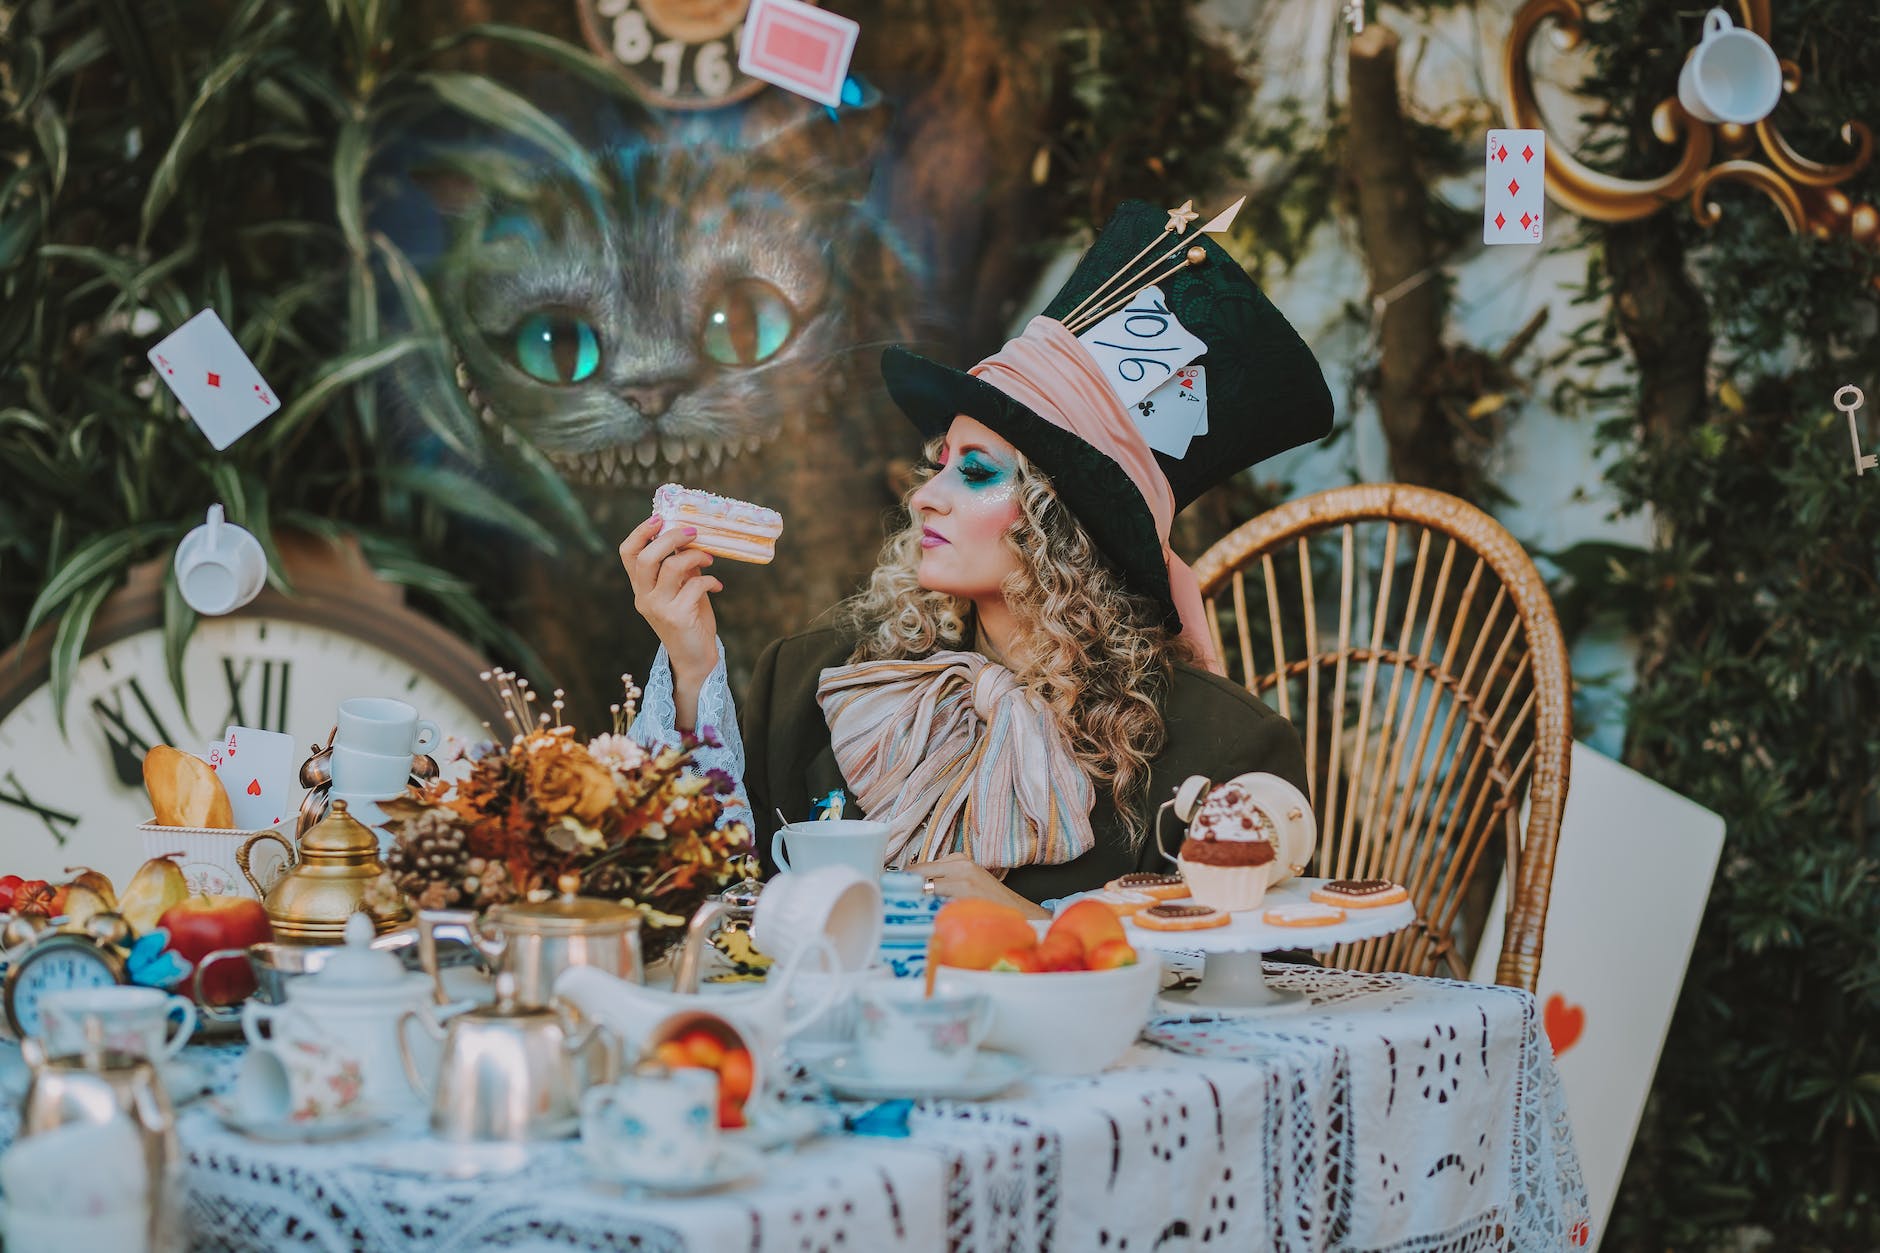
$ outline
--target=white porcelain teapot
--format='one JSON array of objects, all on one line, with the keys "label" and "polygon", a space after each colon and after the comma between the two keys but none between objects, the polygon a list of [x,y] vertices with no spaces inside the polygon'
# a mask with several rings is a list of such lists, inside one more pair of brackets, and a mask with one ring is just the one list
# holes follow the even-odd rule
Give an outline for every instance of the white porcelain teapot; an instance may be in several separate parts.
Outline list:
[{"label": "white porcelain teapot", "polygon": [[[338,1052],[357,1063],[362,1082],[361,1104],[390,1115],[418,1113],[424,1108],[407,1080],[398,1045],[398,1023],[407,1012],[422,1008],[430,1001],[431,980],[421,973],[409,972],[395,954],[373,949],[374,925],[362,911],[351,916],[345,926],[345,945],[332,951],[320,971],[291,981],[283,1005],[271,1005],[251,1000],[241,1014],[244,1033],[252,1047],[284,1051],[303,1043]],[[435,1066],[435,1050],[422,1061],[427,1070]]]}]

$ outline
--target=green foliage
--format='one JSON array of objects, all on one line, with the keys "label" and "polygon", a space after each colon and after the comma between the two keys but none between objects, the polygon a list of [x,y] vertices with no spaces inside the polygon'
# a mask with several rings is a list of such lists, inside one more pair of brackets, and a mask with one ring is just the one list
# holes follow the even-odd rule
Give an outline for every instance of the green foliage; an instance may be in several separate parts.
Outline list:
[{"label": "green foliage", "polygon": [[[358,538],[379,575],[412,587],[437,614],[503,655],[531,664],[527,649],[496,623],[450,553],[453,518],[506,529],[542,549],[597,542],[563,482],[527,444],[489,441],[451,382],[446,341],[425,283],[386,239],[368,233],[368,174],[379,143],[439,108],[513,134],[576,166],[592,159],[560,126],[499,82],[450,68],[448,51],[472,39],[505,42],[582,81],[620,92],[620,81],[588,53],[531,32],[483,25],[426,45],[407,34],[389,0],[174,0],[146,5],[104,0],[19,5],[0,0],[0,215],[0,608],[0,642],[56,620],[54,688],[65,691],[93,612],[131,564],[165,554],[216,498],[272,552],[272,527],[285,524]],[[143,353],[202,307],[214,307],[287,403],[265,426],[216,454],[155,379]],[[415,417],[468,464],[501,458],[542,516],[499,502],[467,477],[405,464],[378,406],[383,372],[395,365],[427,380]],[[170,594],[165,623],[174,663],[195,617]],[[392,337],[379,322],[384,293],[402,307],[404,332]]]},{"label": "green foliage", "polygon": [[[1626,511],[1650,509],[1662,541],[1652,550],[1586,566],[1576,586],[1626,610],[1643,628],[1645,656],[1630,710],[1627,759],[1639,769],[1723,816],[1729,826],[1722,860],[1606,1249],[1732,1249],[1744,1229],[1772,1234],[1776,1250],[1869,1250],[1880,1246],[1880,807],[1875,780],[1880,732],[1880,479],[1855,476],[1845,421],[1829,401],[1849,381],[1867,389],[1870,418],[1880,418],[1880,254],[1841,240],[1793,236],[1758,192],[1723,185],[1712,196],[1726,212],[1714,229],[1697,226],[1682,203],[1668,208],[1710,313],[1712,400],[1700,421],[1686,429],[1645,431],[1634,417],[1638,394],[1577,392],[1571,398],[1604,417],[1602,433],[1618,454],[1609,479]],[[1596,69],[1587,89],[1602,107],[1597,150],[1610,167],[1635,176],[1665,169],[1670,154],[1647,140],[1641,122],[1670,91],[1702,12],[1645,0],[1612,0],[1586,30]],[[1774,47],[1804,67],[1803,89],[1774,119],[1800,151],[1822,161],[1844,157],[1837,130],[1848,117],[1880,124],[1880,88],[1869,67],[1880,23],[1870,0],[1781,0],[1775,7]],[[1593,366],[1624,346],[1610,313],[1616,282],[1596,248],[1585,295],[1597,314],[1577,338],[1580,365]],[[1842,188],[1858,202],[1880,200],[1880,177],[1871,167]],[[1880,447],[1880,424],[1862,428],[1864,446]]]}]

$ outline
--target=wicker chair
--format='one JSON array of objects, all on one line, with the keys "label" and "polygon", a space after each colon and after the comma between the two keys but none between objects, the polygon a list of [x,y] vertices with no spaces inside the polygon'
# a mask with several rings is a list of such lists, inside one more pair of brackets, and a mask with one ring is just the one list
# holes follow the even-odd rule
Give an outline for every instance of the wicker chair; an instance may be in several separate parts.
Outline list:
[{"label": "wicker chair", "polygon": [[[1330,877],[1383,877],[1406,884],[1418,908],[1418,924],[1392,937],[1338,948],[1332,964],[1349,968],[1465,977],[1499,868],[1505,865],[1511,894],[1496,982],[1532,990],[1538,973],[1555,850],[1567,788],[1571,734],[1571,688],[1565,646],[1549,596],[1529,557],[1505,529],[1471,504],[1437,491],[1400,483],[1342,487],[1285,504],[1242,525],[1210,548],[1195,566],[1227,673],[1291,718],[1303,736],[1320,838],[1313,872]],[[1529,803],[1526,831],[1519,829],[1523,798]]]}]

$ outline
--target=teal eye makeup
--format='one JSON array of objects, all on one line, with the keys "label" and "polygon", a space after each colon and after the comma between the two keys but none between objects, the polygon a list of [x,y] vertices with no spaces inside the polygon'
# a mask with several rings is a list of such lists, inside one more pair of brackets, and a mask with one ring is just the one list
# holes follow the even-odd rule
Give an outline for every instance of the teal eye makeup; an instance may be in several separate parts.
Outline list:
[{"label": "teal eye makeup", "polygon": [[585,320],[567,311],[547,310],[529,314],[518,325],[514,334],[513,351],[518,366],[533,378],[544,383],[563,386],[581,383],[594,375],[600,362],[598,338],[592,325]]},{"label": "teal eye makeup", "polygon": [[960,458],[960,475],[969,487],[977,489],[995,486],[1005,481],[1009,475],[1007,468],[986,458],[976,451],[969,451]]}]

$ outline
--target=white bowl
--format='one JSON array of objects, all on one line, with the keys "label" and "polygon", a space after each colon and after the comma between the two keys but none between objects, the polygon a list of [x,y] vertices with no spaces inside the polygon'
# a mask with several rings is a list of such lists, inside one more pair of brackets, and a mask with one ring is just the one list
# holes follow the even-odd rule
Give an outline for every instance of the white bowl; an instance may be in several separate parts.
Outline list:
[{"label": "white bowl", "polygon": [[1156,951],[1139,947],[1137,964],[1104,971],[1044,972],[1039,973],[972,971],[944,966],[938,974],[939,983],[986,994],[993,1001],[995,1020],[984,1042],[985,1047],[1018,1054],[1040,1073],[1067,1075],[1097,1073],[1115,1062],[1133,1045],[1149,1017],[1160,985],[1161,965]]}]

